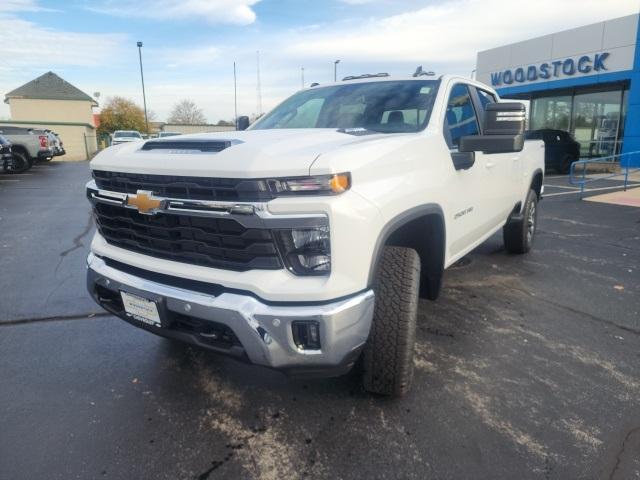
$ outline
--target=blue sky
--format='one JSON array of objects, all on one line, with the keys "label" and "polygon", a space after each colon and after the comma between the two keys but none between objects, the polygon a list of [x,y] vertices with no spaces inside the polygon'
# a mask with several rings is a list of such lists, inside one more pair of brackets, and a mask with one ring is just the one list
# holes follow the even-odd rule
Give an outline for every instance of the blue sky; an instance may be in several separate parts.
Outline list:
[{"label": "blue sky", "polygon": [[[597,0],[284,0],[50,0],[0,0],[0,93],[5,93],[50,69],[89,94],[100,92],[100,102],[113,95],[121,95],[142,103],[136,41],[144,41],[143,55],[148,107],[163,121],[175,103],[183,98],[191,98],[203,109],[208,121],[233,118],[233,62],[237,61],[239,114],[253,114],[258,110],[256,88],[256,50],[261,52],[262,110],[267,110],[301,87],[301,67],[305,68],[305,83],[332,81],[333,61],[339,58],[338,76],[383,71],[398,75],[409,74],[419,65],[436,72],[469,74],[474,67],[477,51],[540,35],[637,12],[640,0],[616,0],[612,2]],[[0,118],[7,118],[9,114],[6,104],[0,104]]]}]

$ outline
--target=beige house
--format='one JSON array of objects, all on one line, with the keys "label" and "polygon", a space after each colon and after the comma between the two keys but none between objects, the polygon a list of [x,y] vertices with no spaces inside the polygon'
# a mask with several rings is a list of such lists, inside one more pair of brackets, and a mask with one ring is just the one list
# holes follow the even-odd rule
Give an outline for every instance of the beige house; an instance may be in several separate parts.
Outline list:
[{"label": "beige house", "polygon": [[93,108],[98,106],[97,102],[91,97],[52,72],[48,72],[43,75],[10,92],[5,95],[5,103],[9,103],[11,119],[7,121],[1,121],[0,125],[8,125],[32,128],[47,128],[57,133],[62,140],[67,155],[55,158],[61,160],[85,160],[89,158],[97,151],[96,130],[94,123]]}]

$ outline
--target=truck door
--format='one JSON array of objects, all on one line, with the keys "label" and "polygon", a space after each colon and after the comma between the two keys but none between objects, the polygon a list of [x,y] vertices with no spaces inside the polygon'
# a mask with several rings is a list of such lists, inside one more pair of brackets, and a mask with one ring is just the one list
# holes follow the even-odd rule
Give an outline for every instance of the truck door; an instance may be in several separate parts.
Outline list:
[{"label": "truck door", "polygon": [[[520,151],[513,153],[489,154],[481,154],[483,166],[486,174],[485,180],[487,187],[487,220],[490,224],[490,228],[495,229],[504,223],[513,209],[520,194],[522,162]],[[470,87],[480,119],[484,119],[484,111],[487,104],[496,102],[496,97],[490,92],[471,86]],[[475,157],[478,159],[478,152]]]},{"label": "truck door", "polygon": [[458,83],[453,85],[449,93],[444,122],[444,135],[452,156],[452,167],[455,172],[453,176],[449,193],[449,204],[452,208],[446,213],[448,226],[447,234],[451,239],[449,256],[453,257],[458,255],[472,246],[489,231],[488,218],[488,207],[486,199],[488,194],[487,179],[487,173],[482,152],[475,152],[475,163],[468,168],[456,168],[453,162],[454,155],[459,154],[458,150],[459,140],[462,136],[479,134],[480,130],[479,118],[476,111],[468,84]]}]

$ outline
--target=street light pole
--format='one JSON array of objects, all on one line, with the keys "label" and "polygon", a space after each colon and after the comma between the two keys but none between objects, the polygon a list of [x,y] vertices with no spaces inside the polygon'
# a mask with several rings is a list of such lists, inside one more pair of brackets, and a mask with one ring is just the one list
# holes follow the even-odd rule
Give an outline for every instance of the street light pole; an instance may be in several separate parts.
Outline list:
[{"label": "street light pole", "polygon": [[145,122],[147,134],[149,134],[149,128],[147,111],[146,100],[145,88],[143,72],[142,60],[141,53],[141,49],[144,43],[138,40],[137,45],[139,51],[139,55],[140,69],[142,85],[143,99]]},{"label": "street light pole", "polygon": [[235,116],[234,121],[236,128],[237,131],[238,129],[238,124],[237,103],[237,86],[236,67],[236,63],[234,60],[233,64],[233,68],[234,88],[234,114]]},{"label": "street light pole", "polygon": [[338,81],[337,80],[337,64],[341,62],[340,61],[339,59],[334,61],[334,82]]}]

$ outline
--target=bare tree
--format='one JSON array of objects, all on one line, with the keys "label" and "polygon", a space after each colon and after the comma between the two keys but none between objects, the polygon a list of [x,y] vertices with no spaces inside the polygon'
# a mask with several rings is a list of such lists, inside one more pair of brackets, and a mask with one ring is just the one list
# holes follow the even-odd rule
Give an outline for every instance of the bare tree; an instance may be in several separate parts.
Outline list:
[{"label": "bare tree", "polygon": [[168,123],[173,124],[202,124],[206,123],[206,119],[201,109],[191,100],[187,99],[183,99],[174,106],[168,118]]}]

